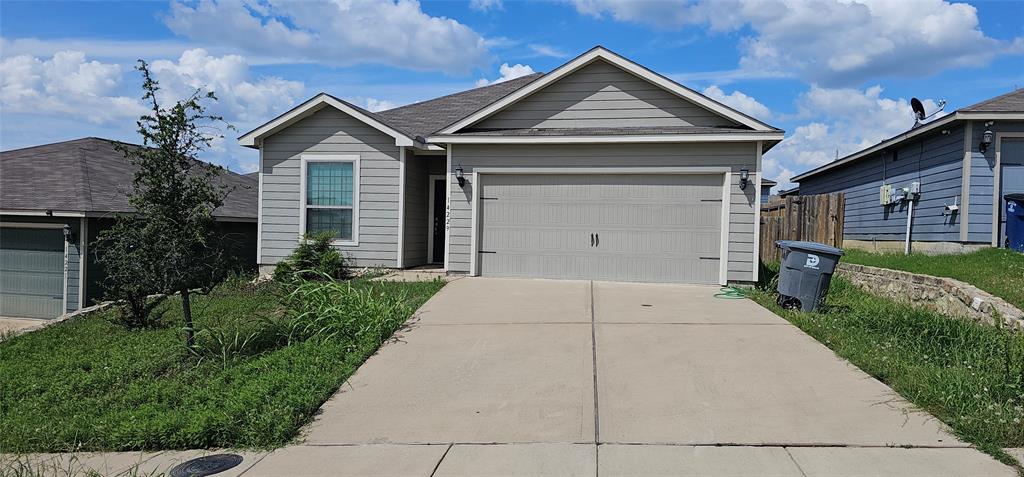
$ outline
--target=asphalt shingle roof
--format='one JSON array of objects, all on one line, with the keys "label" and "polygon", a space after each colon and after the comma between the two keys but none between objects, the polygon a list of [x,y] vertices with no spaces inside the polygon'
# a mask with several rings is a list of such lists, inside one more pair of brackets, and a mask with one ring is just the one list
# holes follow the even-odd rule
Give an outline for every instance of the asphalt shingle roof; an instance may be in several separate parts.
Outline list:
[{"label": "asphalt shingle roof", "polygon": [[959,109],[959,111],[966,112],[1024,112],[1024,89],[1017,89],[1017,90]]},{"label": "asphalt shingle roof", "polygon": [[[14,150],[0,152],[0,210],[49,210],[94,213],[129,212],[133,210],[127,199],[127,193],[131,190],[135,168],[114,146],[116,141],[91,137]],[[226,218],[257,219],[258,180],[225,170],[217,179],[231,190],[223,205],[215,211],[214,216]]]},{"label": "asphalt shingle roof", "polygon": [[477,88],[372,114],[386,124],[415,137],[426,137],[462,119],[517,90],[543,75],[541,72],[529,75],[492,85]]}]

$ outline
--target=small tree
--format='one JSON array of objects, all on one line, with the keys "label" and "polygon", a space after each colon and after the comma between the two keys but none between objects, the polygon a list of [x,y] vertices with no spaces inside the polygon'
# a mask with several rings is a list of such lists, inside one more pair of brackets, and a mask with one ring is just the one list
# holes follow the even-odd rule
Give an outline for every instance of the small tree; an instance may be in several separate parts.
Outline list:
[{"label": "small tree", "polygon": [[213,213],[223,202],[229,191],[212,180],[221,173],[222,168],[197,160],[197,155],[210,146],[214,137],[207,132],[212,124],[224,121],[221,117],[208,114],[203,101],[216,101],[214,93],[198,91],[168,108],[162,107],[157,97],[160,85],[152,77],[146,61],[139,60],[137,68],[143,76],[143,100],[148,103],[150,111],[136,122],[143,141],[142,147],[119,145],[118,149],[137,167],[129,200],[136,213],[119,217],[115,225],[100,235],[101,261],[109,273],[106,283],[109,297],[124,303],[123,312],[129,315],[128,324],[145,325],[154,322],[149,315],[156,303],[145,296],[156,293],[181,295],[187,347],[193,347],[195,334],[190,299],[192,291],[209,292],[227,273],[225,253],[216,235]]}]

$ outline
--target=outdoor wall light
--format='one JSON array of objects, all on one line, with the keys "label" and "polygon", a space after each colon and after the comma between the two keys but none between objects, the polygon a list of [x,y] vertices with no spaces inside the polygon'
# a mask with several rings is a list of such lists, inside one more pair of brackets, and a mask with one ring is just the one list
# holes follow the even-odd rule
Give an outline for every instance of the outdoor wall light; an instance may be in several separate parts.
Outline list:
[{"label": "outdoor wall light", "polygon": [[65,224],[62,229],[63,235],[64,238],[66,242],[72,242],[72,237],[71,228],[69,225]]},{"label": "outdoor wall light", "polygon": [[746,167],[740,170],[740,189],[745,190],[749,180],[749,171]]},{"label": "outdoor wall light", "polygon": [[985,153],[990,145],[992,144],[993,140],[993,132],[989,129],[987,129],[983,132],[981,141],[979,147],[980,152]]},{"label": "outdoor wall light", "polygon": [[464,187],[465,185],[464,171],[461,165],[460,165],[456,167],[455,171],[455,175],[457,180],[460,187]]}]

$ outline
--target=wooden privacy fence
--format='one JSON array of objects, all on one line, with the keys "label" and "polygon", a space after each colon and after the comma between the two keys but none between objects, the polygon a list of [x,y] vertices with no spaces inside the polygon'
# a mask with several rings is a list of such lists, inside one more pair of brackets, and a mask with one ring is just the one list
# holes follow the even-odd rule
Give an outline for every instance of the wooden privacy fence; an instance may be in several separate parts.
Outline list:
[{"label": "wooden privacy fence", "polygon": [[760,243],[760,260],[767,262],[780,260],[779,250],[774,243],[778,240],[806,240],[841,248],[843,243],[843,236],[845,197],[843,192],[817,195],[791,196],[783,198],[774,198],[761,206]]}]

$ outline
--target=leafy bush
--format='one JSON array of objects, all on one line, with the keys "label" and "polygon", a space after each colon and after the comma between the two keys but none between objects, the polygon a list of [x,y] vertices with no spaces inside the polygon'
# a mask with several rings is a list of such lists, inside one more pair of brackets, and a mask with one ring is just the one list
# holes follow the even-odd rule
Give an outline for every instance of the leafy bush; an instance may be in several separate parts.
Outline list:
[{"label": "leafy bush", "polygon": [[274,280],[287,283],[304,280],[344,279],[348,277],[346,261],[340,251],[332,246],[333,234],[324,232],[306,236],[287,259],[277,264],[274,273]]}]

